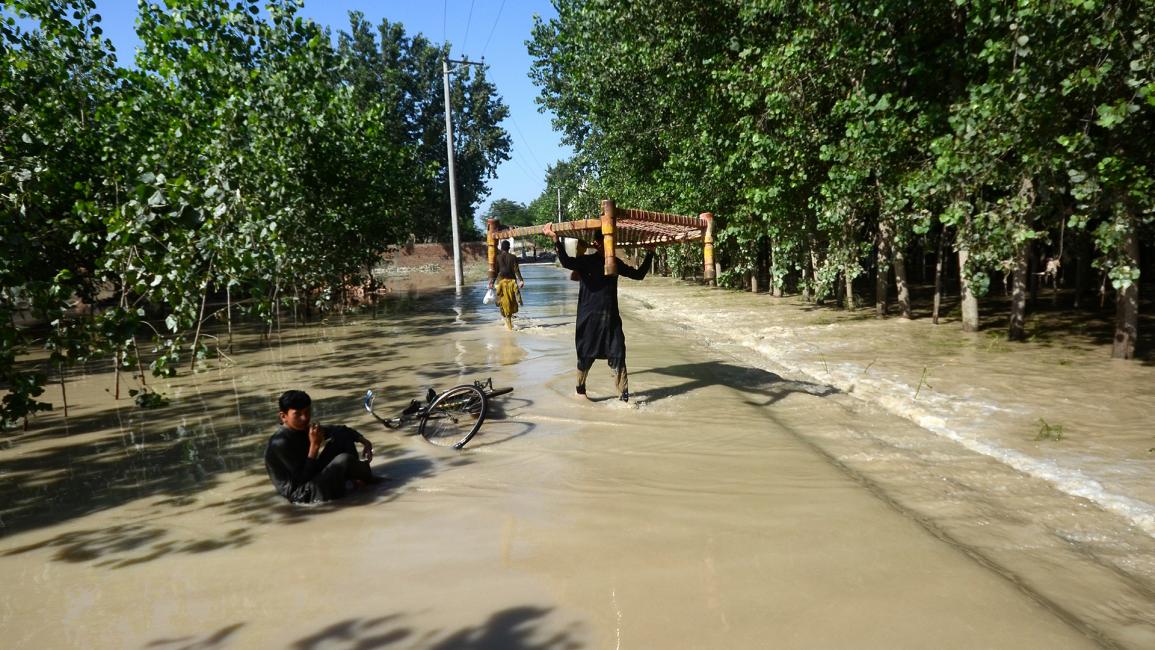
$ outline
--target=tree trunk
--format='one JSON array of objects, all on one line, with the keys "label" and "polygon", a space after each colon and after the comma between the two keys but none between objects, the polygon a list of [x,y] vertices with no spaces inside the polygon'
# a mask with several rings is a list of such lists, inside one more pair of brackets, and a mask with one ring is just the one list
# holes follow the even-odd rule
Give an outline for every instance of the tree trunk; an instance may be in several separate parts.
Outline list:
[{"label": "tree trunk", "polygon": [[848,260],[844,267],[844,277],[845,283],[844,287],[845,295],[845,307],[847,311],[855,311],[857,307],[853,291],[853,277],[850,263],[849,262],[849,252],[847,252]]},{"label": "tree trunk", "polygon": [[811,302],[812,298],[811,288],[812,276],[810,269],[810,265],[808,257],[801,266],[801,281],[800,286],[802,298],[805,302]]},{"label": "tree trunk", "polygon": [[[1116,312],[1114,342],[1112,352],[1112,358],[1123,359],[1134,359],[1138,325],[1138,303],[1139,291],[1138,280],[1134,280],[1128,287],[1118,289],[1116,293]],[[1123,246],[1133,265],[1139,266],[1139,247],[1134,220],[1132,221]]]},{"label": "tree trunk", "polygon": [[1066,211],[1060,223],[1060,233],[1058,251],[1054,258],[1054,268],[1050,267],[1052,262],[1048,261],[1048,267],[1045,269],[1052,283],[1052,306],[1058,306],[1059,300],[1059,290],[1064,280],[1063,267],[1065,265],[1064,256]]},{"label": "tree trunk", "polygon": [[66,389],[66,383],[64,366],[64,362],[62,360],[58,365],[59,381],[63,405],[63,415],[66,420],[69,416],[68,403]]},{"label": "tree trunk", "polygon": [[932,315],[932,323],[937,325],[939,321],[940,310],[943,291],[944,250],[946,235],[945,225],[940,233],[938,242],[934,276],[935,284]]},{"label": "tree trunk", "polygon": [[[925,284],[929,275],[928,271],[929,265],[929,254],[925,242],[919,244],[918,248],[919,254],[919,263],[918,267],[919,277],[919,282]],[[936,267],[937,265],[937,257],[936,259]]]},{"label": "tree trunk", "polygon": [[967,261],[969,257],[969,250],[964,247],[958,251],[961,304],[961,323],[963,332],[974,332],[979,330],[978,301],[971,288],[971,284],[968,276]]},{"label": "tree trunk", "polygon": [[756,270],[758,278],[759,286],[764,290],[769,290],[773,287],[776,271],[774,267],[773,240],[767,237],[760,237],[758,245],[758,262]]},{"label": "tree trunk", "polygon": [[1035,308],[1039,296],[1041,280],[1040,266],[1040,256],[1037,248],[1032,241],[1026,245],[1026,250],[1028,301],[1030,307]]},{"label": "tree trunk", "polygon": [[227,348],[230,354],[233,352],[233,337],[231,315],[231,291],[230,284],[226,282],[226,317],[228,336]]},{"label": "tree trunk", "polygon": [[1029,278],[1029,267],[1028,258],[1030,254],[1029,249],[1031,245],[1029,241],[1025,241],[1015,249],[1012,264],[1012,280],[1013,284],[1011,302],[1011,308],[1008,335],[1008,340],[1018,341],[1026,339],[1025,323]]},{"label": "tree trunk", "polygon": [[139,347],[135,335],[132,335],[132,342],[134,354],[136,359],[139,376],[142,387],[146,387],[147,386],[145,373]]},{"label": "tree trunk", "polygon": [[876,258],[876,280],[875,285],[876,317],[880,319],[885,318],[888,314],[889,309],[888,294],[889,285],[888,276],[890,269],[890,258],[893,234],[889,220],[883,218],[879,224],[877,253]]},{"label": "tree trunk", "polygon": [[211,280],[210,276],[212,272],[214,260],[210,259],[206,273],[206,277],[202,287],[202,300],[197,318],[197,323],[190,353],[190,371],[195,370],[197,358],[197,349],[199,345],[200,336],[204,320],[204,316]]},{"label": "tree trunk", "polygon": [[1083,305],[1092,274],[1091,265],[1093,252],[1089,237],[1086,233],[1080,233],[1078,239],[1078,248],[1076,266],[1074,309],[1080,309]]},{"label": "tree trunk", "polygon": [[894,247],[893,262],[897,295],[897,301],[900,312],[900,317],[906,319],[912,319],[912,311],[909,288],[905,263],[905,256],[901,246]]},{"label": "tree trunk", "polygon": [[769,265],[770,263],[768,278],[770,292],[775,297],[779,298],[783,296],[783,288],[785,284],[785,278],[780,268],[779,263],[778,251],[775,239],[771,238],[769,241]]},{"label": "tree trunk", "polygon": [[[816,303],[820,303],[819,296],[820,294],[818,285],[817,270],[819,267],[818,255],[813,237],[811,237],[809,243],[809,247],[807,264],[809,269],[809,277],[813,291],[813,299]],[[810,300],[811,296],[807,295],[807,300]]]}]

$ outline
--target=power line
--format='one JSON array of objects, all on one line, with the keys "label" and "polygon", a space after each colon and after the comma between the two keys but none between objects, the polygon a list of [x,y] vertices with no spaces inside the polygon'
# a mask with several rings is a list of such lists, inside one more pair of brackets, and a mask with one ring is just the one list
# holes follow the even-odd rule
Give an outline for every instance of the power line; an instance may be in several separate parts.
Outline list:
[{"label": "power line", "polygon": [[501,4],[493,25],[482,49],[481,54],[481,58],[484,58],[484,54],[493,35],[501,16],[502,11],[506,0],[502,0]]},{"label": "power line", "polygon": [[526,178],[530,180],[535,181],[541,180],[540,176],[537,178],[524,167],[519,160],[515,157],[511,156],[508,160],[511,162],[521,170],[525,174]]},{"label": "power line", "polygon": [[539,170],[545,170],[534,154],[532,149],[529,145],[529,142],[522,132],[516,120],[513,116],[513,112],[510,110],[509,118],[513,124],[518,134],[521,138],[526,147],[527,152]]},{"label": "power line", "polygon": [[468,15],[466,28],[465,32],[465,36],[462,43],[462,50],[463,54],[466,47],[467,46],[469,30],[471,25],[472,13],[473,13],[474,5],[475,0],[471,0],[470,10]]}]

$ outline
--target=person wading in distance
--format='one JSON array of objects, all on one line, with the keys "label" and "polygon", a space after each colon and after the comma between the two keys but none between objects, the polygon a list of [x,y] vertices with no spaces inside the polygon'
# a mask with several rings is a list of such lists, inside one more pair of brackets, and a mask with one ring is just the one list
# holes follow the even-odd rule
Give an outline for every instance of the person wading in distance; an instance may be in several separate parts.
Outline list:
[{"label": "person wading in distance", "polygon": [[525,285],[516,256],[509,252],[511,242],[507,239],[503,239],[500,245],[500,250],[495,257],[495,278],[490,278],[489,288],[494,289],[496,280],[496,303],[505,322],[507,329],[513,330],[512,319],[513,315],[517,313],[522,302],[520,290]]},{"label": "person wading in distance", "polygon": [[[542,231],[554,241],[558,259],[562,266],[574,272],[580,284],[575,336],[577,359],[577,379],[576,394],[586,396],[586,377],[595,359],[606,359],[614,376],[615,384],[620,400],[629,401],[625,340],[617,299],[618,275],[635,280],[643,280],[651,269],[653,258],[653,245],[646,245],[647,252],[641,267],[636,269],[616,257],[617,275],[609,276],[604,275],[604,255],[584,255],[571,258],[550,223]],[[601,242],[595,242],[594,247],[600,251]]]}]

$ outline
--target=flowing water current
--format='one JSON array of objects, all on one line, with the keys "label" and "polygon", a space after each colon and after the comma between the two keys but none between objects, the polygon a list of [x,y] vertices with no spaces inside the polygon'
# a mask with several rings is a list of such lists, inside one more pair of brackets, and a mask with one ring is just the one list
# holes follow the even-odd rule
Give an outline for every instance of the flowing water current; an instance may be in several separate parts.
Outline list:
[{"label": "flowing water current", "polygon": [[[138,382],[123,376],[119,401],[112,370],[94,365],[67,378],[68,411],[43,414],[0,446],[0,629],[9,648],[1004,648],[1155,647],[1155,505],[1152,368],[1102,360],[1093,346],[1012,346],[947,325],[876,320],[657,278],[621,283],[632,400],[618,402],[604,361],[591,370],[588,400],[573,396],[575,285],[552,266],[531,266],[516,332],[505,331],[479,285],[385,301],[373,311],[273,332],[235,332],[228,355],[172,380],[148,380],[169,404],[144,410],[123,395]],[[291,506],[272,493],[260,456],[276,422],[276,395],[290,387],[310,391],[317,421],[352,425],[376,443],[375,471],[390,480],[335,504]],[[488,377],[516,390],[495,401],[480,434],[462,452],[431,446],[408,429],[389,431],[362,410],[360,396],[373,387],[380,412],[398,411],[428,388]]]}]

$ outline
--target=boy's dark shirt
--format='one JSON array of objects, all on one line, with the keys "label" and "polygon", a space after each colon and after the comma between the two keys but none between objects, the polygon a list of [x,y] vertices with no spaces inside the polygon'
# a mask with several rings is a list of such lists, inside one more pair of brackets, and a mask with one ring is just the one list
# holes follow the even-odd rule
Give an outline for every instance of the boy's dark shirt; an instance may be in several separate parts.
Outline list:
[{"label": "boy's dark shirt", "polygon": [[[323,468],[319,460],[320,456],[313,459],[308,458],[309,440],[308,431],[297,431],[281,425],[271,437],[266,448],[265,457],[266,469],[278,493],[295,503],[308,503],[319,499],[320,492],[312,481]],[[358,434],[347,426],[324,426],[326,438],[344,437],[357,438]]]}]

